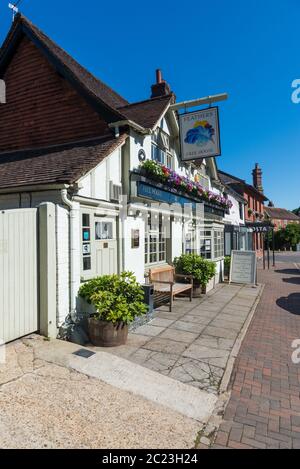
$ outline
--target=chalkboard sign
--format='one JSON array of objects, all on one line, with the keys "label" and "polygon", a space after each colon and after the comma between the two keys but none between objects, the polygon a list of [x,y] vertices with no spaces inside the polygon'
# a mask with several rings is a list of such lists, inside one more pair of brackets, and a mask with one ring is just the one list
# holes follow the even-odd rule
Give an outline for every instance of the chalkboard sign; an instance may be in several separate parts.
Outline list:
[{"label": "chalkboard sign", "polygon": [[256,284],[256,255],[255,251],[232,251],[231,257],[230,280],[231,283],[248,284]]}]

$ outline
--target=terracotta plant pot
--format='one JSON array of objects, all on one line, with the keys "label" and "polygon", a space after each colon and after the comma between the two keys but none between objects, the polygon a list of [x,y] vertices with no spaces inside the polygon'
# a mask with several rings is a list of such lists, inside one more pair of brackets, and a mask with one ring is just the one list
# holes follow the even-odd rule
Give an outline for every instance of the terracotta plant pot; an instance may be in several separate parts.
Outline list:
[{"label": "terracotta plant pot", "polygon": [[111,347],[123,345],[125,344],[127,339],[128,333],[128,325],[124,323],[118,323],[114,324],[110,322],[98,320],[94,318],[89,318],[88,322],[88,326],[89,336],[92,344],[96,346],[107,347]]}]

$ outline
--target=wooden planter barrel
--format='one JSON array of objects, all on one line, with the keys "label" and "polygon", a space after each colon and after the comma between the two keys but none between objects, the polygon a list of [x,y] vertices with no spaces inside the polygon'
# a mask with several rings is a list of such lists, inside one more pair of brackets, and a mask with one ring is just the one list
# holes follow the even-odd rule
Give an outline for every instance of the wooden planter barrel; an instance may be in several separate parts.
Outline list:
[{"label": "wooden planter barrel", "polygon": [[112,322],[97,320],[93,318],[89,318],[88,323],[89,336],[92,344],[96,346],[107,347],[112,347],[122,345],[124,345],[126,342],[128,334],[128,325],[124,323],[119,323],[113,324]]}]

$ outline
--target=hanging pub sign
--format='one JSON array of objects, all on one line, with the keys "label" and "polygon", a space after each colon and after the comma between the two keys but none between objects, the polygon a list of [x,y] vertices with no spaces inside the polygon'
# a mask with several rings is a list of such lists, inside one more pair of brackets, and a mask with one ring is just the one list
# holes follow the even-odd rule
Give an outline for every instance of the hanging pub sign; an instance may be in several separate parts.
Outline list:
[{"label": "hanging pub sign", "polygon": [[182,114],[179,117],[181,140],[181,153],[183,161],[188,161],[218,156],[221,154],[220,142],[219,121],[218,107],[214,107],[203,110]]}]

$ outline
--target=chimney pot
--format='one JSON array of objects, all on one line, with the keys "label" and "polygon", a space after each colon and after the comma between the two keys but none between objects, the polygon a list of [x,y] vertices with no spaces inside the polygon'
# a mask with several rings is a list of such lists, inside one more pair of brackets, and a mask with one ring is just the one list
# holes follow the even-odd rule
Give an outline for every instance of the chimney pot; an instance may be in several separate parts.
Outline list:
[{"label": "chimney pot", "polygon": [[171,90],[169,85],[162,77],[162,73],[160,69],[156,69],[156,82],[155,84],[151,86],[151,99],[153,98],[165,96],[170,94]]},{"label": "chimney pot", "polygon": [[156,83],[159,84],[162,82],[162,74],[160,69],[157,69],[156,72]]}]

